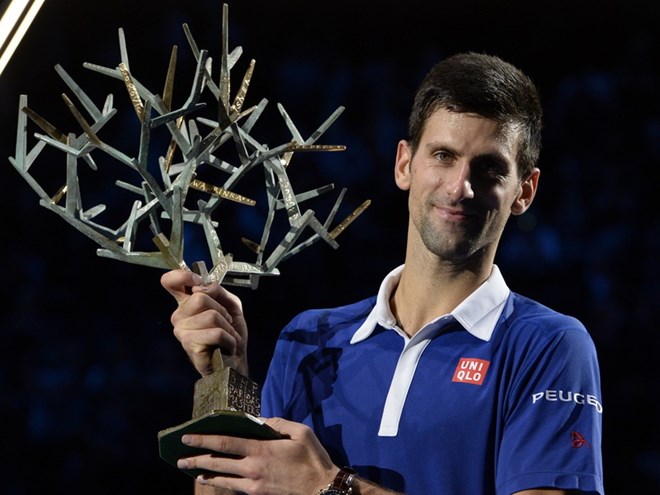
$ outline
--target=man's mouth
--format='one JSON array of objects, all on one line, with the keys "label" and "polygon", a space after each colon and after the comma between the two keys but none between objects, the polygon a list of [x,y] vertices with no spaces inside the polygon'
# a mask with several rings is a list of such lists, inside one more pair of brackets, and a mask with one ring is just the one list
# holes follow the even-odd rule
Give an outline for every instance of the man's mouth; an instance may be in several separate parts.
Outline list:
[{"label": "man's mouth", "polygon": [[447,220],[456,222],[465,221],[475,216],[474,214],[462,208],[451,207],[445,206],[437,206],[433,206],[438,213],[440,217]]}]

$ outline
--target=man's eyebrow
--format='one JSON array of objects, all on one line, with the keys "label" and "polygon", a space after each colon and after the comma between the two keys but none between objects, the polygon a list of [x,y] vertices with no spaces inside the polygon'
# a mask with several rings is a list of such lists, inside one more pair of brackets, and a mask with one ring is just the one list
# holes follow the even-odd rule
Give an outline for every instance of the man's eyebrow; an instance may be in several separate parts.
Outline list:
[{"label": "man's eyebrow", "polygon": [[484,160],[491,160],[499,162],[505,164],[509,163],[509,162],[506,156],[499,152],[496,151],[492,152],[488,152],[481,154],[477,155],[474,159],[479,161]]},{"label": "man's eyebrow", "polygon": [[428,142],[425,147],[427,151],[434,150],[440,150],[440,149],[448,151],[456,155],[460,155],[459,151],[454,147],[446,143],[438,141]]}]

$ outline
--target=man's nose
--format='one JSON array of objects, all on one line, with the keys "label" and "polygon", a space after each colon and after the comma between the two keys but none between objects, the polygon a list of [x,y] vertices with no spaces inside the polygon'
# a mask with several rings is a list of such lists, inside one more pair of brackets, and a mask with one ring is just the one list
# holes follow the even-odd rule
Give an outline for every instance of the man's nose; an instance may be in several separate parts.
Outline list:
[{"label": "man's nose", "polygon": [[472,199],[474,196],[474,192],[472,188],[470,176],[471,172],[469,164],[457,164],[453,172],[453,174],[447,185],[447,191],[451,198],[456,201],[459,202],[466,199]]}]

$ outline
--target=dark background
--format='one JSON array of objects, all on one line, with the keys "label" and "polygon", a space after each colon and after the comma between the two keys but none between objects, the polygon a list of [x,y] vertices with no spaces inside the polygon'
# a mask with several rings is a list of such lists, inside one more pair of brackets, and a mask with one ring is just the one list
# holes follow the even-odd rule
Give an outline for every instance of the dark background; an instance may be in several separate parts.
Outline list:
[{"label": "dark background", "polygon": [[[660,493],[660,407],[657,399],[660,283],[657,167],[660,163],[660,65],[658,30],[660,11],[657,1],[559,1],[369,2],[356,0],[328,2],[239,0],[230,3],[230,43],[244,48],[243,64],[251,57],[258,61],[247,104],[270,99],[262,131],[280,144],[287,137],[274,105],[281,102],[306,136],[340,104],[348,108],[323,142],[348,145],[346,153],[313,157],[304,170],[319,185],[331,180],[349,190],[345,204],[352,209],[368,197],[374,204],[341,238],[338,252],[319,244],[281,266],[281,277],[263,281],[258,291],[238,289],[251,325],[250,351],[254,378],[262,381],[277,332],[296,313],[305,308],[343,304],[374,294],[384,274],[403,260],[406,214],[405,196],[394,187],[392,172],[396,141],[406,135],[405,122],[416,85],[434,62],[455,52],[470,50],[496,54],[525,70],[541,89],[546,115],[541,188],[531,211],[509,225],[497,260],[511,288],[584,321],[599,351],[603,383],[605,483],[609,494]],[[7,161],[0,171],[2,207],[0,345],[0,494],[47,494],[190,493],[191,480],[158,458],[156,432],[189,419],[195,374],[172,334],[169,316],[175,304],[159,285],[160,271],[95,257],[96,245],[38,204],[38,198]],[[0,80],[1,115],[0,156],[13,156],[19,93],[30,95],[30,106],[63,130],[79,132],[58,95],[68,90],[52,68],[59,62],[98,103],[111,91],[122,114],[130,115],[123,88],[82,68],[85,60],[113,67],[119,62],[117,27],[125,28],[133,73],[154,92],[160,92],[172,43],[180,46],[178,102],[187,97],[190,55],[180,24],[188,22],[200,46],[220,56],[220,1],[52,0],[46,3]],[[130,149],[137,135],[133,119],[124,119],[117,137]],[[38,163],[48,183],[51,171],[60,178],[64,160]],[[107,197],[103,190],[87,193]]]}]

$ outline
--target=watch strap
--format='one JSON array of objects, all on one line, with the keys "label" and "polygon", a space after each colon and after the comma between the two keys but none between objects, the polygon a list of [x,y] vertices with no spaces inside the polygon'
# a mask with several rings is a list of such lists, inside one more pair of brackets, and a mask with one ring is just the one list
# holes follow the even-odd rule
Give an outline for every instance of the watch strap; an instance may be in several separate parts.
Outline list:
[{"label": "watch strap", "polygon": [[326,489],[320,491],[320,495],[327,493],[336,494],[341,494],[350,495],[352,491],[352,485],[357,473],[352,469],[348,467],[342,467],[333,480]]}]

